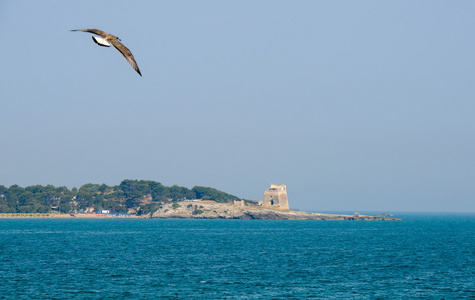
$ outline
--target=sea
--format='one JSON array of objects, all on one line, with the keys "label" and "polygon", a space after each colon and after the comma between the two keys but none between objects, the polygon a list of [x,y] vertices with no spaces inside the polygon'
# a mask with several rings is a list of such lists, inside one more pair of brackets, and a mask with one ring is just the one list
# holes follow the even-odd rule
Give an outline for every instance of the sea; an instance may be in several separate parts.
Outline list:
[{"label": "sea", "polygon": [[0,219],[0,299],[475,299],[475,214],[453,214],[401,213],[393,215],[403,221],[237,220],[98,219]]}]

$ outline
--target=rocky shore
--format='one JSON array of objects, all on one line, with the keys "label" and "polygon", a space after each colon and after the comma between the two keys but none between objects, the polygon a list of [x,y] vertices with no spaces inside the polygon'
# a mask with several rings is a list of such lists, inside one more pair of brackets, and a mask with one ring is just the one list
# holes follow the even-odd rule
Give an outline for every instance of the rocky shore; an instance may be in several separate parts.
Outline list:
[{"label": "rocky shore", "polygon": [[159,210],[152,214],[152,218],[163,218],[170,219],[174,218],[189,219],[251,219],[274,220],[388,220],[392,221],[400,219],[384,216],[373,216],[354,214],[356,215],[329,214],[313,213],[289,210],[251,205],[235,205],[231,203],[219,203],[212,201],[206,201],[197,200],[193,201],[184,201],[162,205]]}]

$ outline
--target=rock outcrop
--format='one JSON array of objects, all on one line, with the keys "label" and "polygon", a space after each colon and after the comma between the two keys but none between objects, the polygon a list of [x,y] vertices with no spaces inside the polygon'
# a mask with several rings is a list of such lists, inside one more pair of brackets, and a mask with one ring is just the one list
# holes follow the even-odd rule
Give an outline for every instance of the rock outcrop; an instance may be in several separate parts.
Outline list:
[{"label": "rock outcrop", "polygon": [[250,205],[239,206],[232,203],[219,203],[212,201],[207,201],[195,200],[193,201],[183,201],[174,203],[164,204],[159,210],[152,214],[152,218],[160,218],[207,219],[253,219],[276,220],[397,220],[399,219],[389,217],[358,215],[324,214],[295,211],[284,209],[265,207]]}]

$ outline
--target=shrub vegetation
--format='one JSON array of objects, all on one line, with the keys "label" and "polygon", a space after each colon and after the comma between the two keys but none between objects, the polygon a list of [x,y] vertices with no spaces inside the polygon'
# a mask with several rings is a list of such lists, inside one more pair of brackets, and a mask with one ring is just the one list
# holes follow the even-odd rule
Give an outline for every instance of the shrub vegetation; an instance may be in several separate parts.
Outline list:
[{"label": "shrub vegetation", "polygon": [[98,184],[88,183],[79,188],[55,187],[51,185],[43,186],[39,185],[24,187],[14,185],[7,187],[0,185],[0,213],[49,213],[53,212],[74,213],[85,211],[87,207],[92,207],[96,210],[108,210],[112,212],[123,213],[133,210],[140,214],[147,214],[157,210],[162,203],[174,202],[186,199],[196,199],[213,200],[217,202],[231,202],[240,198],[209,187],[196,186],[191,189],[185,187],[174,185],[170,187],[165,186],[158,182],[145,180],[132,180],[126,179],[116,186],[109,186],[105,184]]}]

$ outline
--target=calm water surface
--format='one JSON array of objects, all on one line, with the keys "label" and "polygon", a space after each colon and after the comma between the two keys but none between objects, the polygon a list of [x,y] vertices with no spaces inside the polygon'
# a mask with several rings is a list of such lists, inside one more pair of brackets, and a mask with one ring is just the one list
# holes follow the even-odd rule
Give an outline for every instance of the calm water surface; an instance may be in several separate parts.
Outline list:
[{"label": "calm water surface", "polygon": [[405,220],[401,222],[218,220],[197,220],[109,219],[103,220],[73,219],[60,220],[50,219],[0,219],[0,299],[102,299],[106,298],[123,299],[183,298],[232,299],[379,298],[387,299],[400,298],[475,298],[475,215],[414,215],[397,215]]}]

